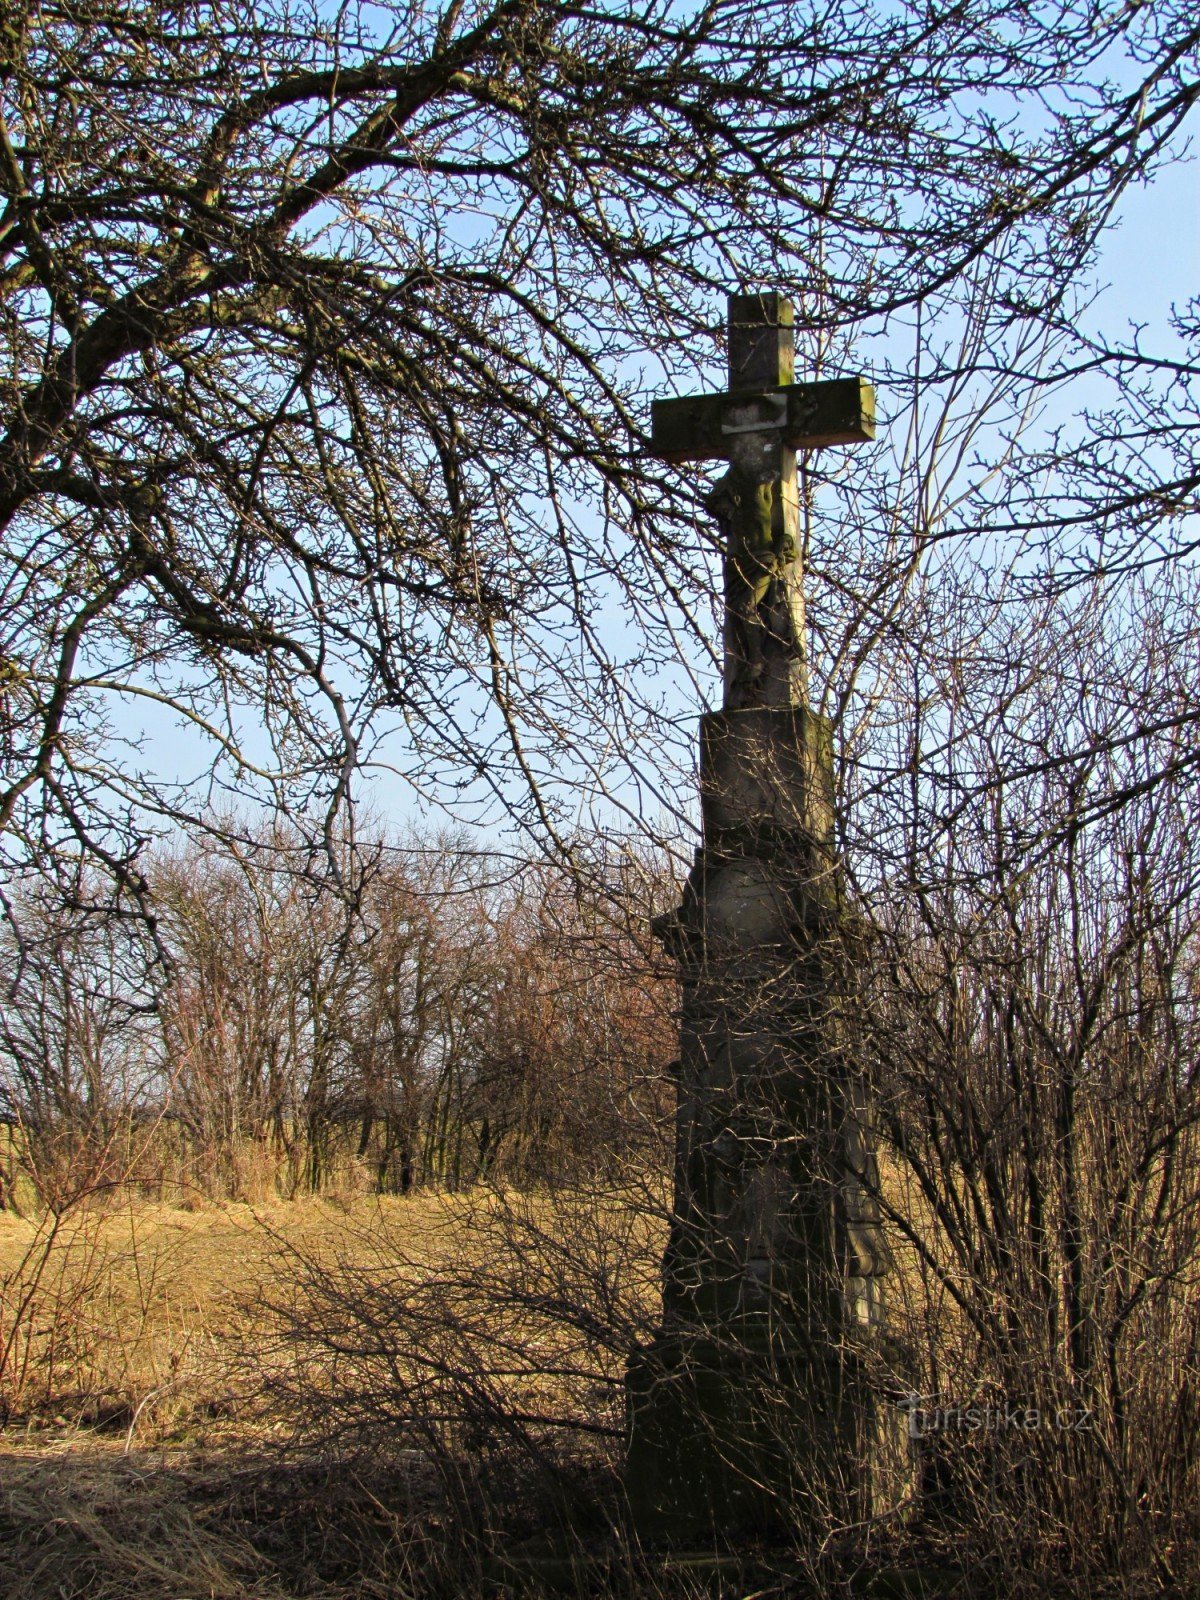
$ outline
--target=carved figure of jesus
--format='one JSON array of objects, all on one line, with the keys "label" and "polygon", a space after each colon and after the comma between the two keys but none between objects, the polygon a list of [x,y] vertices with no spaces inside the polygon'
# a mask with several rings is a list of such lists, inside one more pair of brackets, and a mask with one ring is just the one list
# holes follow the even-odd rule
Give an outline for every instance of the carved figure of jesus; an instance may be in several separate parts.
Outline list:
[{"label": "carved figure of jesus", "polygon": [[854,443],[874,436],[873,390],[862,377],[795,384],[792,303],[776,293],[731,296],[729,304],[729,388],[725,393],[657,401],[653,408],[653,446],[655,453],[672,462],[724,460],[729,466],[706,500],[724,537],[725,659],[724,710],[802,707],[807,701],[804,599],[800,556],[797,450]]},{"label": "carved figure of jesus", "polygon": [[722,532],[725,552],[724,573],[725,632],[727,657],[726,704],[745,708],[768,703],[767,683],[771,656],[802,666],[805,642],[797,634],[793,609],[788,592],[788,570],[797,558],[797,542],[785,515],[779,478],[760,480],[738,464],[733,464],[710,493],[706,502]]}]

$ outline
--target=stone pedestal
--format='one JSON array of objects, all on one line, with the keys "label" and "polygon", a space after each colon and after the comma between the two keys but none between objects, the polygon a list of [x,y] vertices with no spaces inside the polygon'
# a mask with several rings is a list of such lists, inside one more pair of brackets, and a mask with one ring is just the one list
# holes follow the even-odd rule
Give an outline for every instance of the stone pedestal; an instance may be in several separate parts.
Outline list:
[{"label": "stone pedestal", "polygon": [[872,1464],[882,1423],[865,1369],[881,1315],[880,1281],[884,1271],[867,1098],[852,1046],[854,948],[862,933],[844,901],[832,849],[832,765],[829,726],[802,706],[726,710],[701,720],[702,841],[680,908],[656,928],[679,962],[683,989],[674,1208],[664,1271],[662,1332],[632,1361],[628,1376],[628,1494],[636,1528],[643,1541],[704,1544],[741,1535],[795,1534],[797,1527],[854,1523],[872,1514]]}]

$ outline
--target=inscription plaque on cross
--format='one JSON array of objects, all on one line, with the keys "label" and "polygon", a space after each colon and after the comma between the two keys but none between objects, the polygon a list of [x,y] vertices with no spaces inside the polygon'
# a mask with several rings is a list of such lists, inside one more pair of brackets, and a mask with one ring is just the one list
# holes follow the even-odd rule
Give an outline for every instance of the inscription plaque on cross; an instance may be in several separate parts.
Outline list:
[{"label": "inscription plaque on cross", "polygon": [[652,449],[656,455],[675,463],[724,459],[729,467],[707,500],[724,535],[724,704],[727,709],[803,705],[807,698],[804,600],[800,553],[797,451],[869,441],[875,437],[873,388],[861,377],[794,383],[794,317],[791,302],[776,293],[730,296],[728,312],[728,392],[661,400],[652,407]]},{"label": "inscription plaque on cross", "polygon": [[834,852],[832,732],[808,707],[796,452],[874,438],[873,390],[861,377],[795,383],[792,306],[781,295],[734,295],[729,302],[729,391],[661,402],[652,411],[652,449],[671,462],[724,460],[727,470],[707,498],[724,536],[725,672],[723,708],[700,719],[701,843],[679,907],[654,925],[678,965],[681,993],[674,1195],[663,1269],[663,1318],[658,1334],[630,1360],[627,1378],[629,1436],[626,1483],[638,1537],[687,1545],[866,1517],[881,1478],[871,1467],[879,1413],[863,1375],[865,1355],[882,1316],[881,1281],[885,1270],[866,1084],[852,1045],[854,950],[862,928],[847,906]]}]

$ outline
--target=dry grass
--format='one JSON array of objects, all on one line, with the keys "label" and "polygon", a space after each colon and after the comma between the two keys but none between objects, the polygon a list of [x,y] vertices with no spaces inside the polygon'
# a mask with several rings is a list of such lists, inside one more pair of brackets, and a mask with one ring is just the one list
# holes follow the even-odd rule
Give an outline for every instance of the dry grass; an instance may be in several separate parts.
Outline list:
[{"label": "dry grass", "polygon": [[[75,1213],[51,1244],[34,1222],[0,1215],[0,1306],[9,1305],[40,1268],[27,1378],[0,1442],[0,1562],[5,1600],[95,1596],[102,1600],[328,1597],[484,1592],[495,1539],[540,1537],[534,1503],[576,1528],[607,1524],[620,1439],[624,1356],[657,1314],[664,1195],[492,1196],[319,1200],[183,1210],[146,1204]],[[556,1439],[589,1441],[563,1475]]]},{"label": "dry grass", "polygon": [[26,1433],[91,1423],[110,1432],[120,1425],[130,1443],[160,1442],[169,1435],[186,1442],[203,1442],[205,1420],[218,1420],[239,1406],[230,1377],[256,1333],[256,1320],[290,1268],[293,1251],[316,1263],[354,1263],[383,1241],[392,1241],[408,1255],[436,1260],[445,1254],[456,1218],[452,1204],[424,1197],[415,1199],[295,1202],[257,1208],[237,1204],[187,1211],[149,1204],[74,1213],[51,1238],[47,1224],[0,1214],[0,1344],[8,1337],[15,1317],[22,1321],[9,1371],[10,1438],[17,1423]]},{"label": "dry grass", "polygon": [[[9,1375],[10,1411],[0,1436],[0,1593],[4,1600],[176,1600],[465,1594],[492,1590],[486,1572],[488,1535],[469,1505],[472,1468],[447,1492],[445,1451],[431,1434],[414,1442],[411,1418],[429,1406],[478,1409],[470,1459],[487,1470],[489,1419],[522,1411],[577,1419],[612,1412],[624,1361],[619,1347],[598,1345],[596,1333],[626,1305],[649,1314],[657,1303],[662,1214],[615,1195],[507,1198],[478,1191],[466,1196],[320,1200],[182,1210],[147,1204],[76,1211],[51,1235],[46,1224],[0,1214],[0,1349],[18,1316],[21,1372]],[[502,1464],[503,1497],[528,1522],[536,1472],[518,1448]],[[561,1318],[574,1305],[580,1325]]]},{"label": "dry grass", "polygon": [[244,1446],[220,1450],[124,1450],[104,1440],[62,1439],[35,1449],[7,1449],[0,1458],[0,1588],[6,1600],[246,1600],[369,1600],[406,1593],[438,1530],[437,1507],[424,1482],[370,1481],[344,1464],[324,1463]]},{"label": "dry grass", "polygon": [[256,1400],[256,1350],[267,1348],[275,1318],[268,1305],[285,1293],[299,1260],[351,1267],[389,1247],[434,1266],[461,1243],[462,1207],[420,1196],[412,1199],[296,1202],[259,1208],[236,1204],[190,1211],[143,1205],[74,1214],[51,1240],[44,1224],[0,1214],[0,1348],[23,1305],[25,1326],[13,1347],[26,1361],[0,1441],[0,1588],[6,1600],[93,1596],[100,1600],[373,1595],[395,1592],[397,1527],[413,1535],[414,1496],[393,1482],[386,1494],[285,1449],[281,1427]]},{"label": "dry grass", "polygon": [[0,1541],[6,1572],[5,1592],[13,1600],[35,1600],[52,1595],[139,1596],[143,1595],[232,1597],[251,1592],[267,1595],[272,1590],[258,1586],[262,1566],[252,1548],[231,1529],[218,1532],[207,1525],[203,1503],[194,1503],[189,1488],[199,1475],[178,1463],[63,1441],[52,1448],[36,1451],[6,1450],[0,1487]]},{"label": "dry grass", "polygon": [[[0,1349],[15,1309],[26,1303],[22,1380],[0,1439],[0,1600],[235,1600],[346,1600],[405,1595],[427,1600],[496,1594],[496,1555],[569,1529],[572,1550],[606,1550],[619,1520],[623,1377],[627,1353],[658,1316],[664,1197],[659,1192],[489,1196],[479,1191],[459,1197],[321,1200],[185,1211],[149,1205],[76,1212],[52,1239],[32,1222],[0,1214]],[[898,1246],[889,1292],[900,1321],[937,1316],[943,1354],[954,1323],[934,1302],[913,1250]],[[685,1592],[630,1559],[602,1585],[611,1598]],[[952,1535],[895,1529],[900,1552],[949,1551]],[[989,1593],[1025,1594],[1008,1572]]]}]

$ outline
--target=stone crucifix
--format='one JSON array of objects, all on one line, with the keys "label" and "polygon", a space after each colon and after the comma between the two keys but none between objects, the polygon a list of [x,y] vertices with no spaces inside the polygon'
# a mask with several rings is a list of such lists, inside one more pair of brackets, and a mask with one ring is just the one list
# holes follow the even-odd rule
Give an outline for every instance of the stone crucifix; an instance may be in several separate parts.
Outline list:
[{"label": "stone crucifix", "polygon": [[674,463],[723,459],[730,465],[707,501],[725,538],[725,709],[803,705],[807,699],[804,599],[800,558],[797,451],[874,439],[874,393],[870,384],[858,377],[795,384],[793,309],[787,298],[771,293],[729,297],[728,348],[729,392],[657,401],[652,408],[653,453]]},{"label": "stone crucifix", "polygon": [[776,293],[729,298],[729,392],[657,402],[652,413],[652,449],[672,463],[723,459],[729,466],[708,500],[725,538],[724,706],[701,719],[701,844],[679,908],[654,926],[678,964],[681,992],[674,1198],[664,1267],[662,1329],[629,1364],[627,1488],[635,1529],[644,1541],[711,1547],[712,1541],[862,1520],[876,1492],[870,1480],[877,1418],[862,1354],[880,1320],[884,1266],[866,1080],[853,1050],[854,951],[862,930],[846,904],[834,851],[831,729],[807,707],[804,608],[798,530],[797,451],[869,440],[874,436],[873,390],[861,377],[794,383],[792,305]]}]

